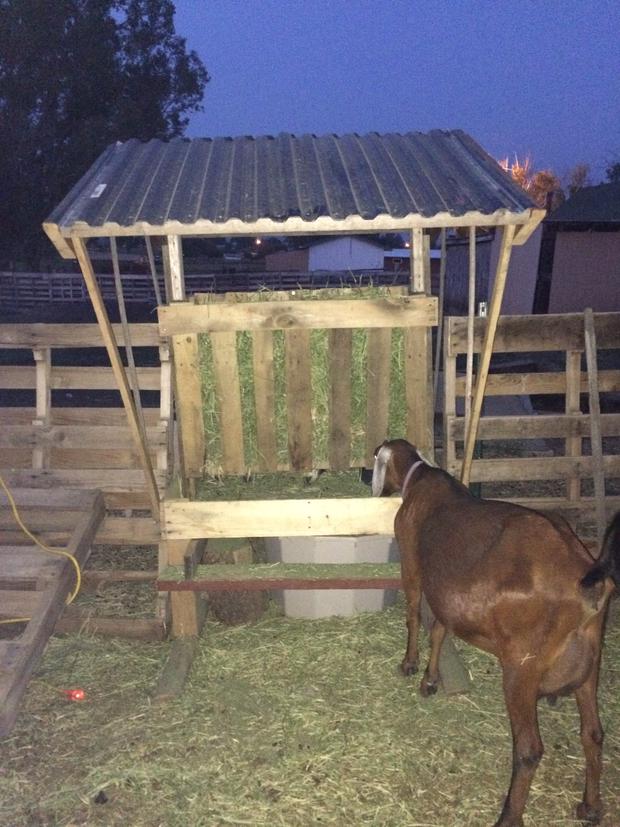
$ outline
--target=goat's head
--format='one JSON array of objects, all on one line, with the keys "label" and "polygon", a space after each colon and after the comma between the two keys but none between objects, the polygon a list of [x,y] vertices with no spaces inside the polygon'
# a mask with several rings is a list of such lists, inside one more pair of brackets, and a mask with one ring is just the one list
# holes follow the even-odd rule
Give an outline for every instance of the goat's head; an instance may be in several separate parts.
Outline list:
[{"label": "goat's head", "polygon": [[376,449],[372,480],[372,496],[389,496],[397,491],[401,491],[407,474],[413,463],[424,459],[413,445],[403,439],[394,439],[396,440],[385,441]]}]

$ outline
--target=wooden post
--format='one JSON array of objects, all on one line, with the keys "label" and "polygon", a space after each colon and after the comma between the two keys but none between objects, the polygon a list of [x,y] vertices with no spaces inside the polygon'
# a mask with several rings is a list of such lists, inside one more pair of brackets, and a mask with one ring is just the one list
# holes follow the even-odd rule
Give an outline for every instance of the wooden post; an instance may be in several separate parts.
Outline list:
[{"label": "wooden post", "polygon": [[[181,472],[185,490],[194,498],[196,491],[195,479],[202,474],[205,457],[205,442],[197,333],[172,336],[173,384],[179,434]],[[170,593],[170,607],[172,623],[171,635],[176,638],[198,635],[204,620],[206,603],[195,593]],[[182,242],[180,237],[169,235],[163,248],[164,270],[167,298],[169,302],[184,301],[186,297],[185,288]],[[160,565],[183,565],[185,556],[192,544],[185,541],[163,540],[160,544],[159,553]]]},{"label": "wooden post", "polygon": [[450,343],[451,339],[450,319],[444,333],[443,351],[444,355],[444,400],[443,433],[442,467],[448,471],[456,460],[454,429],[457,413],[456,408],[456,357],[451,351]]},{"label": "wooden post", "polygon": [[[429,457],[434,457],[434,416],[433,393],[432,352],[432,337],[430,328],[413,327],[405,329],[405,350],[406,390],[408,417],[407,426],[407,438]],[[413,228],[411,235],[411,292],[430,295],[430,275],[425,263],[424,231],[420,228]]]},{"label": "wooden post", "polygon": [[471,414],[473,383],[474,345],[474,329],[476,286],[476,229],[473,225],[469,230],[469,262],[468,285],[468,312],[467,335],[466,374],[465,407],[465,425],[466,431]]},{"label": "wooden post", "polygon": [[[202,600],[198,592],[184,592],[178,591],[169,593],[171,602],[172,622],[171,635],[176,638],[180,637],[197,636],[200,632],[206,615],[206,601]],[[184,566],[186,556],[192,551],[192,547],[202,541],[196,540],[166,540],[162,541],[165,548],[165,556],[168,566]]]},{"label": "wooden post", "polygon": [[34,470],[40,470],[49,467],[49,458],[50,450],[49,445],[41,441],[40,436],[43,429],[49,426],[51,409],[51,348],[35,348],[33,352],[36,368],[36,417],[33,422],[35,441],[32,457],[32,466]]},{"label": "wooden post", "polygon": [[167,238],[167,255],[169,266],[169,274],[171,295],[169,296],[169,300],[176,301],[184,301],[186,293],[185,286],[182,241],[180,236],[170,235]]},{"label": "wooden post", "polygon": [[[172,353],[175,400],[179,433],[181,473],[184,487],[192,497],[195,496],[195,480],[202,474],[205,458],[205,439],[202,412],[202,398],[199,368],[199,351],[197,334],[184,334],[172,337]],[[168,302],[185,301],[185,286],[181,239],[177,236],[168,236],[163,248],[165,277]]]},{"label": "wooden post", "polygon": [[505,225],[503,232],[502,243],[493,288],[475,388],[471,414],[466,433],[466,437],[463,462],[461,474],[461,480],[465,485],[469,485],[474,449],[486,386],[497,325],[506,281],[515,229],[514,225]]},{"label": "wooden post", "polygon": [[446,239],[446,228],[441,228],[440,235],[441,253],[439,279],[438,310],[438,324],[436,338],[433,391],[434,405],[434,409],[437,410],[437,400],[439,388],[439,379],[441,363],[444,321],[445,287],[447,246]]},{"label": "wooden post", "polygon": [[145,241],[153,287],[157,305],[158,307],[163,303],[160,290],[157,271],[153,252],[152,241],[150,237],[146,234]]},{"label": "wooden post", "polygon": [[[569,422],[570,434],[565,441],[565,455],[571,457],[580,457],[582,453],[582,438],[579,432],[579,424],[578,419],[581,413],[580,402],[581,368],[581,351],[577,350],[566,351],[566,378],[565,401],[565,413],[570,417]],[[573,502],[579,500],[581,496],[581,481],[579,471],[571,472],[567,482],[567,498]]]},{"label": "wooden post", "polygon": [[603,462],[601,424],[597,358],[597,350],[594,320],[592,308],[587,308],[584,313],[585,327],[585,346],[588,378],[589,398],[589,409],[591,436],[591,453],[592,457],[598,549],[602,549],[606,525],[604,463]]},{"label": "wooden post", "polygon": [[160,412],[159,427],[167,436],[166,444],[158,447],[157,454],[157,470],[168,472],[173,455],[174,433],[173,411],[172,374],[169,345],[165,344],[159,347],[160,369]]},{"label": "wooden post", "polygon": [[159,521],[159,494],[148,449],[143,437],[127,375],[120,356],[115,336],[107,313],[84,241],[80,238],[74,238],[73,243],[77,259],[81,269],[98,322],[127,415],[130,431],[145,475],[146,489],[149,498],[154,519]]},{"label": "wooden post", "polygon": [[120,268],[116,241],[115,237],[110,237],[110,247],[117,301],[123,333],[128,372],[134,397],[134,402],[143,436],[146,442],[146,432],[141,401],[139,382],[134,356],[121,279]]}]

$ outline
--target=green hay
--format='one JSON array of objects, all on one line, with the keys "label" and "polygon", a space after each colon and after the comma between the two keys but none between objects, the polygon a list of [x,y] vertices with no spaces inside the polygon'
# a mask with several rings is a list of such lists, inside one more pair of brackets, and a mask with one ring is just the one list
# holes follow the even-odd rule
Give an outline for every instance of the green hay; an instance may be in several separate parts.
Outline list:
[{"label": "green hay", "polygon": [[[186,691],[178,701],[156,708],[148,700],[171,644],[131,643],[74,636],[53,639],[29,688],[16,729],[2,744],[0,823],[8,825],[131,825],[135,827],[236,825],[306,827],[317,825],[375,825],[379,827],[482,827],[496,820],[510,776],[511,742],[502,696],[500,673],[493,658],[463,644],[459,649],[475,681],[470,695],[421,699],[415,681],[404,680],[396,670],[404,645],[403,604],[383,612],[314,621],[291,620],[271,615],[255,625],[230,628],[208,623]],[[571,826],[574,803],[581,797],[583,765],[575,703],[567,697],[553,709],[540,702],[539,716],[546,753],[535,778],[526,813],[527,827]],[[608,630],[600,687],[600,706],[606,736],[603,796],[607,810],[603,827],[618,827],[620,812],[620,628],[615,621]],[[59,688],[84,687],[88,698],[82,703],[67,703]],[[97,805],[94,798],[103,791],[107,801]]]},{"label": "green hay", "polygon": [[370,497],[370,487],[361,480],[359,471],[353,471],[329,472],[316,476],[293,472],[280,472],[255,474],[248,478],[235,476],[215,477],[206,477],[198,481],[197,492],[197,500],[250,500],[273,499],[306,499],[329,498]]}]

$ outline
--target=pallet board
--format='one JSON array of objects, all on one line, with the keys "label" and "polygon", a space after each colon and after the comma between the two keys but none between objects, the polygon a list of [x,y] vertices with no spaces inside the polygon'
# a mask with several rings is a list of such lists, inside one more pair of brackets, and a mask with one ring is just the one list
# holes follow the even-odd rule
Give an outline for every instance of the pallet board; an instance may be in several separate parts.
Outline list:
[{"label": "pallet board", "polygon": [[[46,553],[33,543],[29,545],[0,545],[0,618],[4,620],[18,618],[26,618],[21,633],[12,639],[0,641],[0,737],[9,734],[17,717],[20,703],[30,678],[63,611],[67,598],[75,584],[75,570],[69,558]],[[61,525],[67,539],[59,548],[73,556],[82,567],[88,557],[97,530],[104,517],[105,508],[103,496],[99,491],[53,490],[16,490],[12,493],[23,520],[27,521],[27,513],[34,511],[43,519],[47,514],[57,527]],[[0,496],[0,513],[3,523],[10,510],[6,496],[3,492]]]},{"label": "pallet board", "polygon": [[275,563],[271,564],[215,564],[198,566],[192,577],[185,580],[183,568],[177,567],[166,568],[159,576],[157,587],[159,591],[266,591],[274,589],[316,590],[335,589],[401,589],[400,563],[370,564],[295,564]]}]

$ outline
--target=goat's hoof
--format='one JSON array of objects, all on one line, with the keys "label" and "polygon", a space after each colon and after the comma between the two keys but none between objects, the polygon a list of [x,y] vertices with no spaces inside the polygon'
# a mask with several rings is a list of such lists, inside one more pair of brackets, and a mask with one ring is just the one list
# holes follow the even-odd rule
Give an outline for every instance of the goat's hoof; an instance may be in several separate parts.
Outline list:
[{"label": "goat's hoof", "polygon": [[406,659],[401,663],[401,671],[404,676],[408,677],[418,672],[418,665],[417,661],[410,661]]},{"label": "goat's hoof", "polygon": [[599,824],[602,816],[602,808],[600,804],[594,807],[589,805],[582,801],[576,808],[576,814],[578,819],[587,823],[588,824]]},{"label": "goat's hoof", "polygon": [[423,697],[429,697],[437,693],[438,689],[438,681],[431,681],[424,677],[420,685],[420,692]]}]

